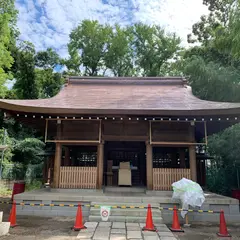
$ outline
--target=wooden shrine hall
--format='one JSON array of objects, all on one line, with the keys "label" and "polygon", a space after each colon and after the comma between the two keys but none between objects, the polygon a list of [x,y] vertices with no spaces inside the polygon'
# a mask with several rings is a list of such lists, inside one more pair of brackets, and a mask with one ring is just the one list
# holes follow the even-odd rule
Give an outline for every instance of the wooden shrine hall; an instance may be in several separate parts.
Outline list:
[{"label": "wooden shrine hall", "polygon": [[48,99],[24,100],[0,100],[0,108],[4,111],[6,116],[14,117],[18,121],[38,129],[45,137],[45,142],[55,144],[55,153],[49,168],[53,170],[50,184],[54,188],[71,188],[100,189],[104,186],[134,186],[145,187],[150,190],[171,190],[171,184],[183,177],[197,181],[204,186],[205,166],[199,155],[207,144],[207,136],[218,132],[230,126],[239,122],[240,114],[240,103],[215,102],[202,100],[193,95],[191,88],[183,77],[118,77],[114,78],[100,77],[69,77],[64,86],[56,96]]}]

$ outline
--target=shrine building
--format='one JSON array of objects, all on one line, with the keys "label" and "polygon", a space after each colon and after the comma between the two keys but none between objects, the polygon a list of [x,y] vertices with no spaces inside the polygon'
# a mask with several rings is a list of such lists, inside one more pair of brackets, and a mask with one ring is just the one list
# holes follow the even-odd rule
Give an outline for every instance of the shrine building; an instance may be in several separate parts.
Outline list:
[{"label": "shrine building", "polygon": [[50,184],[52,188],[83,189],[101,189],[105,186],[126,186],[143,187],[149,190],[172,190],[171,184],[184,177],[197,182],[201,185],[205,186],[205,162],[204,158],[208,141],[208,136],[223,130],[228,127],[239,122],[240,116],[240,103],[217,102],[202,100],[193,95],[192,90],[185,79],[180,77],[69,77],[64,86],[56,96],[47,99],[25,100],[16,100],[0,99],[0,108],[4,111],[6,116],[10,116],[22,123],[33,127],[42,132],[46,143],[53,143],[55,152],[52,162],[48,165],[50,176]]}]

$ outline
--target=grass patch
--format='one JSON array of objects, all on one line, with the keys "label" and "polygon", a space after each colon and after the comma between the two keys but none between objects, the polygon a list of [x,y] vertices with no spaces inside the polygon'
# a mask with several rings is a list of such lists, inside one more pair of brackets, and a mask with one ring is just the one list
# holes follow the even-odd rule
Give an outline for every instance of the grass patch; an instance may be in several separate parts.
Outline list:
[{"label": "grass patch", "polygon": [[34,180],[28,183],[26,183],[25,187],[25,191],[29,191],[36,190],[42,188],[42,182],[37,180]]}]

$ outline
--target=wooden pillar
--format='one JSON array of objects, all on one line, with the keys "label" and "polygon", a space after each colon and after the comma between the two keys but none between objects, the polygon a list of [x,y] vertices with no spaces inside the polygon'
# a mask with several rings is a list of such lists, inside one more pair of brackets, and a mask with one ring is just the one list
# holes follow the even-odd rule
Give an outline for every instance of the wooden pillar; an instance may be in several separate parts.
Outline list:
[{"label": "wooden pillar", "polygon": [[98,145],[97,158],[97,174],[98,172],[97,181],[97,188],[100,189],[102,188],[103,182],[103,174],[104,152],[104,145],[105,144],[101,143]]},{"label": "wooden pillar", "polygon": [[196,158],[196,150],[194,145],[192,146],[190,146],[189,149],[189,160],[190,164],[191,178],[193,181],[197,182],[197,173]]},{"label": "wooden pillar", "polygon": [[54,164],[53,182],[53,186],[54,188],[58,188],[59,186],[59,179],[60,173],[61,159],[62,147],[61,143],[56,143],[55,155]]},{"label": "wooden pillar", "polygon": [[152,145],[151,145],[148,143],[146,143],[146,172],[147,188],[148,190],[152,190],[153,188],[153,165],[152,154],[153,156],[152,151]]}]

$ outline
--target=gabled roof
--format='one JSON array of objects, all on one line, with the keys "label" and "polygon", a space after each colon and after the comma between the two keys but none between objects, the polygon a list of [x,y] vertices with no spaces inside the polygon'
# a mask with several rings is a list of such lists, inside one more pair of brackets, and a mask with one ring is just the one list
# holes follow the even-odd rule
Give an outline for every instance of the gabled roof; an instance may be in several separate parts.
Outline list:
[{"label": "gabled roof", "polygon": [[11,111],[39,113],[44,114],[108,114],[157,115],[193,115],[236,114],[240,114],[240,103],[217,102],[201,100],[193,95],[191,87],[187,85],[186,79],[179,77],[118,77],[114,78],[100,77],[70,77],[67,84],[64,87],[56,96],[48,99],[24,100],[10,100],[0,99],[0,108]]}]

